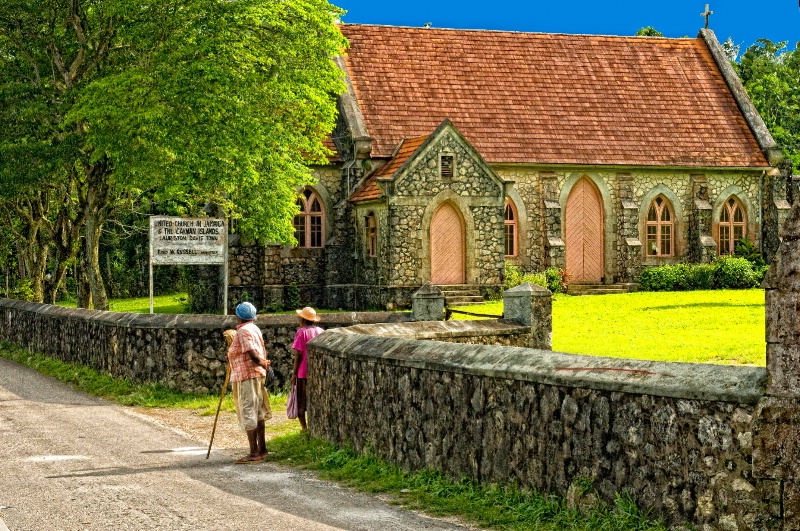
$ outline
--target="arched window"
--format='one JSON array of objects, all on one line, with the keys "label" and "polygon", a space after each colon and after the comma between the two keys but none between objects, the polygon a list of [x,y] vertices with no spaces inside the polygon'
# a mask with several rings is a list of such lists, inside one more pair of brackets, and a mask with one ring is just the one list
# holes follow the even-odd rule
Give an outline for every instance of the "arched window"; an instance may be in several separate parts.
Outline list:
[{"label": "arched window", "polygon": [[324,237],[323,233],[324,221],[324,212],[320,198],[312,189],[306,188],[297,200],[296,204],[300,208],[300,212],[294,217],[293,224],[295,231],[295,238],[298,243],[298,247],[305,248],[320,248],[324,246]]},{"label": "arched window", "polygon": [[517,220],[517,214],[515,206],[510,199],[506,199],[504,207],[505,248],[505,255],[508,257],[516,257],[518,252],[518,247],[517,243],[518,239]]},{"label": "arched window", "polygon": [[732,195],[723,205],[720,215],[718,250],[719,254],[732,254],[735,250],[736,241],[746,236],[746,220],[743,207],[740,201]]},{"label": "arched window", "polygon": [[378,239],[377,222],[375,214],[371,212],[365,217],[365,232],[366,239],[367,255],[371,257],[377,257],[377,249]]},{"label": "arched window", "polygon": [[646,238],[646,251],[648,256],[672,256],[674,253],[674,217],[671,206],[664,196],[658,196],[649,206],[646,224],[647,237]]}]

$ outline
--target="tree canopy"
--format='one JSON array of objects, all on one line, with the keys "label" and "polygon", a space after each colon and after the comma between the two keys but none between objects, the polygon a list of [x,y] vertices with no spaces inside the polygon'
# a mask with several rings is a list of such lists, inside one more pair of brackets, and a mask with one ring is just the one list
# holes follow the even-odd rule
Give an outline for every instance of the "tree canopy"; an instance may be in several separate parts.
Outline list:
[{"label": "tree canopy", "polygon": [[[344,90],[341,74],[331,59],[347,45],[335,24],[342,11],[323,0],[174,0],[144,3],[125,0],[78,0],[44,3],[27,0],[4,0],[0,12],[0,123],[0,199],[18,214],[33,212],[23,223],[47,228],[28,239],[45,248],[64,235],[55,219],[81,227],[65,247],[75,251],[66,260],[74,260],[82,233],[86,271],[96,307],[107,307],[96,254],[103,225],[144,197],[177,199],[198,208],[208,200],[220,206],[249,237],[291,242],[296,189],[310,181],[309,163],[325,161],[326,151],[321,142],[335,124],[335,97]],[[47,193],[31,206],[30,197]]]},{"label": "tree canopy", "polygon": [[664,34],[657,30],[652,26],[646,26],[648,27],[643,27],[638,30],[635,34],[637,36],[660,37],[664,37]]},{"label": "tree canopy", "polygon": [[787,51],[787,41],[775,43],[767,39],[759,39],[756,43],[747,48],[738,61],[733,63],[749,96],[758,110],[778,145],[782,147],[786,156],[791,160],[795,169],[800,168],[800,54],[797,50]]}]

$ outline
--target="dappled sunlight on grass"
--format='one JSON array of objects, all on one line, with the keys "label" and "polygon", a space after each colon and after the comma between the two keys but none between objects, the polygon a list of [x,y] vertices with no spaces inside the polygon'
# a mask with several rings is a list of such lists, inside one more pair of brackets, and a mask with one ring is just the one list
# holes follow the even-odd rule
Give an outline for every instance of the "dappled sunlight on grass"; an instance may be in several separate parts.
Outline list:
[{"label": "dappled sunlight on grass", "polygon": [[[555,295],[553,301],[553,350],[578,354],[677,362],[721,363],[765,366],[765,346],[764,293],[761,289],[675,292],[647,292],[579,297],[562,295]],[[461,308],[481,313],[502,313],[502,301],[486,305]]]},{"label": "dappled sunlight on grass", "polygon": [[[167,295],[154,296],[154,313],[169,314],[175,314],[188,313],[188,309],[186,304],[187,298],[186,292]],[[136,297],[138,298],[118,299],[111,299],[109,302],[110,311],[117,312],[144,313],[149,313],[149,297]],[[56,305],[68,307],[76,307],[75,302],[60,302]]]}]

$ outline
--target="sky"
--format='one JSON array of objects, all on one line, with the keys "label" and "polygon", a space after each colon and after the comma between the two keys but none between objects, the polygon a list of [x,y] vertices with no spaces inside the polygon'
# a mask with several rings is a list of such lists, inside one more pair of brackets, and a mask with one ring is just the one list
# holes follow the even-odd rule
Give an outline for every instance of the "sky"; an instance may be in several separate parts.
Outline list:
[{"label": "sky", "polygon": [[[329,0],[349,12],[342,18],[343,22],[411,26],[422,26],[430,21],[433,27],[483,29],[579,34],[632,35],[641,27],[652,26],[668,37],[695,37],[704,24],[704,18],[700,16],[705,7],[705,2],[681,0],[629,0],[593,1],[583,0],[557,1],[527,0],[405,0],[398,2],[387,0]],[[714,12],[709,19],[709,28],[713,30],[721,43],[731,36],[736,44],[741,46],[741,52],[761,37],[774,41],[788,41],[791,50],[800,39],[800,0],[724,0],[709,3],[709,9]]]}]

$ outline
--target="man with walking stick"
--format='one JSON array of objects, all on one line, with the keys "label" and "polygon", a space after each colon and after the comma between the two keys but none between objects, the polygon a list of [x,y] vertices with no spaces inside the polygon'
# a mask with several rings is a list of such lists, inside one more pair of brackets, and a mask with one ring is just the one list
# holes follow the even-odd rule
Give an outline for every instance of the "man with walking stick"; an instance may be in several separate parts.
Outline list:
[{"label": "man with walking stick", "polygon": [[264,387],[265,379],[271,362],[267,358],[261,330],[255,325],[256,309],[249,301],[238,305],[235,312],[239,320],[236,333],[227,353],[231,371],[232,395],[240,427],[247,435],[250,450],[249,454],[235,461],[236,464],[247,464],[261,462],[267,455],[265,436],[265,420],[271,418],[269,399]]}]

